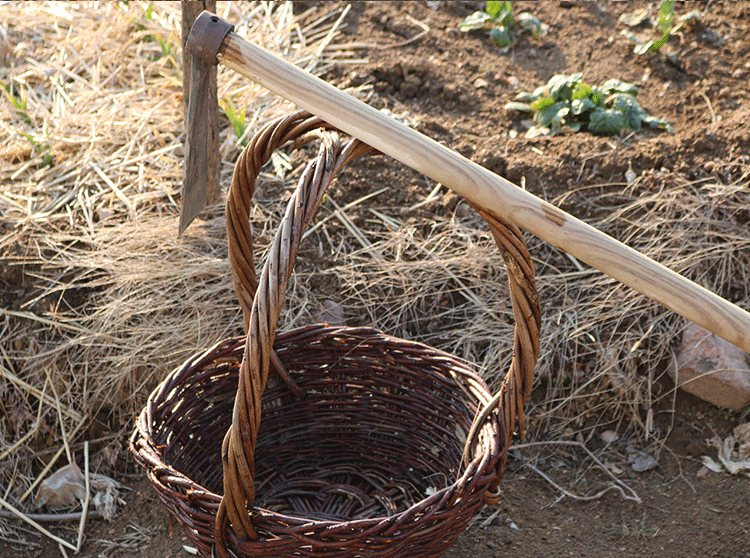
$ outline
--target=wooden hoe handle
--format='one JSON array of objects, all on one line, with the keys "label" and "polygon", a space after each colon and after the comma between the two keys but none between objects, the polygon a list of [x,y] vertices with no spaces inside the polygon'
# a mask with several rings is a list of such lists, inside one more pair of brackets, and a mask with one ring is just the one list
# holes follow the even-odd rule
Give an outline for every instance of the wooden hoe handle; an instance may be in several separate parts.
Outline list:
[{"label": "wooden hoe handle", "polygon": [[[721,337],[745,351],[750,352],[750,313],[744,310],[556,207],[544,201],[446,147],[369,106],[268,51],[230,32],[224,38],[217,55],[219,62],[314,114],[333,126],[452,189],[489,215],[495,215],[524,229]],[[193,30],[203,25],[215,25],[220,18],[205,12],[196,21]]]}]

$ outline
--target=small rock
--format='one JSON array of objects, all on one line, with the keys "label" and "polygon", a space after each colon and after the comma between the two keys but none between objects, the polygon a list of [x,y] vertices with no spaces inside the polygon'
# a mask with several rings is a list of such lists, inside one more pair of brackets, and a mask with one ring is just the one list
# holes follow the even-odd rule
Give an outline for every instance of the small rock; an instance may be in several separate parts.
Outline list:
[{"label": "small rock", "polygon": [[600,437],[605,444],[610,444],[615,442],[619,439],[619,435],[614,431],[608,430],[601,433]]},{"label": "small rock", "polygon": [[479,89],[486,88],[489,86],[489,82],[485,79],[480,77],[475,80],[473,84],[475,88]]},{"label": "small rock", "polygon": [[628,461],[631,465],[632,469],[637,472],[644,472],[654,468],[659,465],[658,461],[652,456],[646,453],[638,451],[638,452],[629,454]]},{"label": "small rock", "polygon": [[704,466],[702,466],[698,471],[696,474],[697,479],[698,478],[703,478],[708,474],[709,470],[709,469]]},{"label": "small rock", "polygon": [[461,197],[459,196],[450,189],[444,196],[441,202],[443,208],[449,211],[453,211],[461,200]]},{"label": "small rock", "polygon": [[408,74],[404,79],[405,82],[413,85],[417,87],[420,87],[423,83],[421,78],[414,74]]},{"label": "small rock", "polygon": [[717,406],[739,411],[750,403],[750,355],[697,325],[690,323],[686,328],[674,362],[667,370],[677,386],[694,395]]},{"label": "small rock", "polygon": [[628,161],[628,169],[625,174],[626,183],[631,184],[636,180],[637,176],[632,167],[632,162]]}]

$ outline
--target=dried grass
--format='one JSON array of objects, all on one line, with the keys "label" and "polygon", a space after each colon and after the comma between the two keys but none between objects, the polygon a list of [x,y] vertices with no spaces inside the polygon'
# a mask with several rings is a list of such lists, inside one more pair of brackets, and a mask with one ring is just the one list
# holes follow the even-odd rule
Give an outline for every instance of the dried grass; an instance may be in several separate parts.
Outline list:
[{"label": "dried grass", "polygon": [[[0,471],[5,499],[21,507],[48,470],[59,467],[62,455],[72,460],[71,444],[85,436],[81,429],[103,420],[106,427],[127,435],[131,419],[160,378],[187,355],[226,336],[240,333],[242,326],[232,288],[221,203],[211,208],[178,239],[177,232],[184,132],[180,56],[180,3],[41,2],[7,4],[0,7],[0,78],[5,91],[0,98],[0,242],[2,277],[25,303],[0,310],[0,446],[3,450]],[[254,2],[219,2],[218,13],[235,23],[237,32],[315,73],[352,58],[354,52],[339,40],[342,10],[294,16],[291,3]],[[219,75],[219,96],[246,108],[249,135],[269,120],[292,109],[290,104],[223,68]],[[239,146],[229,123],[223,120],[222,182],[227,184]],[[260,204],[256,210],[262,251],[268,217]],[[38,451],[47,444],[60,447],[51,457]]]},{"label": "dried grass", "polygon": [[[662,441],[667,432],[655,430],[651,421],[660,392],[658,387],[685,322],[679,316],[537,239],[529,238],[530,250],[536,261],[539,290],[543,306],[542,353],[536,370],[540,379],[530,410],[532,437],[559,440],[576,438],[587,440],[599,429],[615,427],[621,435],[641,440]],[[349,261],[327,272],[342,278],[345,306],[363,322],[376,323],[386,331],[425,341],[476,363],[495,386],[511,358],[512,320],[501,259],[481,223],[473,218],[454,219],[433,222],[426,233],[422,225],[389,224],[381,239],[370,235],[370,245],[344,256]],[[750,308],[750,239],[747,235],[750,165],[736,162],[728,181],[714,180],[694,183],[666,170],[644,174],[632,184],[591,185],[588,200],[602,218],[593,224],[598,228],[744,308]],[[561,206],[570,193],[553,202]]]},{"label": "dried grass", "polygon": [[[128,423],[158,379],[198,348],[241,331],[241,320],[232,290],[221,207],[212,207],[178,239],[176,235],[183,135],[180,71],[173,46],[179,42],[179,3],[155,3],[149,19],[147,4],[83,3],[13,3],[0,8],[0,26],[11,39],[11,63],[0,75],[23,110],[5,96],[0,104],[0,250],[9,265],[22,265],[35,295],[21,308],[0,311],[0,396],[4,418],[0,423],[0,448],[20,442],[32,424],[54,442],[78,440],[83,420],[104,412],[110,427]],[[308,240],[317,257],[327,260],[322,272],[302,265],[291,282],[283,328],[311,321],[320,299],[315,280],[322,273],[337,285],[335,292],[350,324],[374,325],[389,333],[425,341],[476,363],[495,386],[511,358],[512,317],[501,259],[482,221],[472,215],[408,223],[378,195],[341,207],[332,199],[323,206]],[[536,263],[544,316],[538,389],[529,412],[533,438],[563,440],[578,434],[587,439],[605,423],[642,440],[663,437],[645,420],[660,394],[656,386],[684,323],[677,316],[538,240],[528,238]],[[750,309],[749,164],[735,161],[726,179],[692,184],[667,171],[643,175],[632,184],[592,185],[588,198],[602,217],[592,224],[743,307]],[[288,4],[220,3],[220,14],[237,24],[237,31],[315,72],[354,56],[346,45],[331,46],[339,13],[297,27]],[[249,133],[290,108],[286,102],[222,69],[219,96],[231,98],[235,106],[248,106]],[[6,500],[27,490],[36,475],[20,450],[0,464]],[[258,200],[253,217],[261,255],[277,220],[283,187]],[[239,143],[224,121],[222,182],[227,184]],[[366,228],[353,216],[367,202]],[[95,35],[99,50],[90,48]]]}]

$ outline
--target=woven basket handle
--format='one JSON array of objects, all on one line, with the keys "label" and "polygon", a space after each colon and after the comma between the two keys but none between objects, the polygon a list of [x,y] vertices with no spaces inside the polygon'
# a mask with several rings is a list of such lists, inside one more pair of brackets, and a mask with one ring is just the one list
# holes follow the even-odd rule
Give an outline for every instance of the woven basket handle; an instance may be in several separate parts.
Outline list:
[{"label": "woven basket handle", "polygon": [[[250,512],[255,500],[254,472],[254,453],[261,417],[261,397],[266,385],[277,323],[301,238],[333,177],[350,160],[373,149],[355,139],[341,146],[337,132],[314,132],[329,125],[304,111],[299,111],[266,126],[254,137],[237,162],[227,205],[227,225],[230,259],[236,288],[245,320],[247,337],[231,425],[225,437],[222,449],[224,473],[224,495],[216,517],[215,539],[221,555],[226,557],[226,531],[229,522],[238,537],[245,539],[258,539]],[[514,354],[511,365],[498,393],[480,413],[472,426],[467,443],[467,448],[488,415],[499,408],[503,414],[506,451],[514,432],[523,433],[523,407],[531,392],[534,368],[539,352],[540,311],[531,258],[518,228],[481,208],[476,208],[487,221],[504,258],[510,281],[510,291],[515,319]],[[254,271],[249,215],[256,177],[275,149],[292,140],[297,145],[307,143],[313,135],[318,136],[322,141],[316,158],[307,165],[280,224],[259,282]],[[498,467],[498,480],[490,488],[495,492],[504,464],[504,457]]]}]

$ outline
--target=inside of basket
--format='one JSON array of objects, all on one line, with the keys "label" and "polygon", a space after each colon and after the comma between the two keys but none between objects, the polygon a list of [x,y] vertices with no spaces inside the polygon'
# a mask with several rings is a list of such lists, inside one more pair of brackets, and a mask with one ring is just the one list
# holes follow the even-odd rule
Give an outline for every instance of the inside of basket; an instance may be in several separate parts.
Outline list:
[{"label": "inside of basket", "polygon": [[[311,335],[309,330],[280,335],[275,346],[278,356],[308,396],[298,400],[283,383],[271,378],[263,396],[262,422],[256,451],[256,507],[280,513],[322,520],[353,519],[388,516],[406,509],[456,482],[461,472],[461,460],[467,433],[479,405],[462,381],[481,382],[469,369],[451,357],[419,344],[387,337],[373,330],[358,329],[346,334],[339,328],[321,328]],[[241,352],[236,353],[234,364],[224,364],[216,378],[204,371],[201,381],[214,387],[212,403],[192,415],[189,426],[170,442],[171,464],[206,489],[222,493],[221,442],[231,420],[231,413]]]}]

